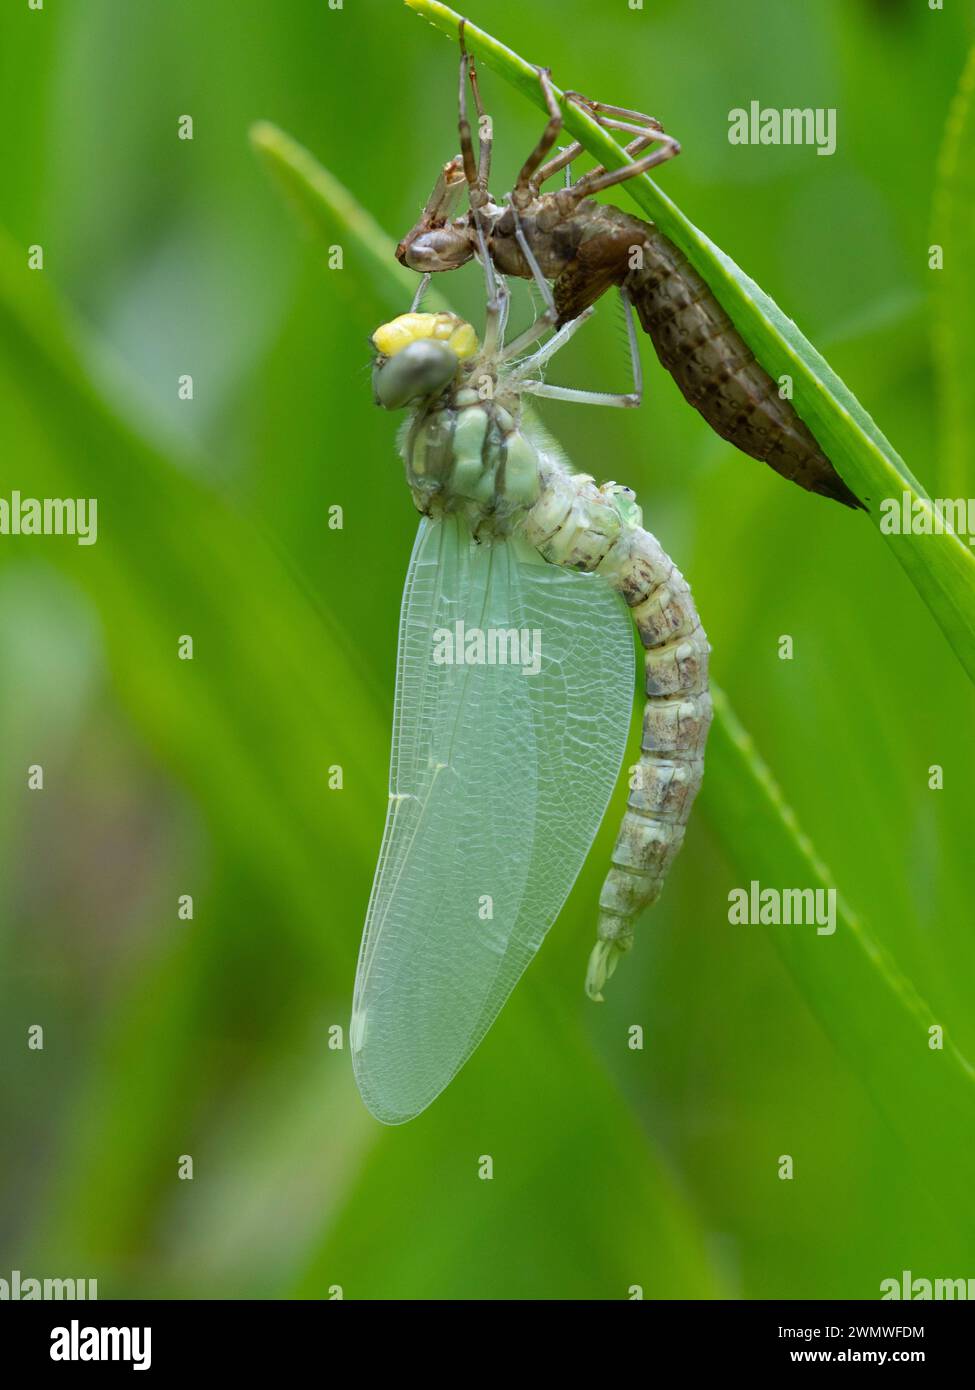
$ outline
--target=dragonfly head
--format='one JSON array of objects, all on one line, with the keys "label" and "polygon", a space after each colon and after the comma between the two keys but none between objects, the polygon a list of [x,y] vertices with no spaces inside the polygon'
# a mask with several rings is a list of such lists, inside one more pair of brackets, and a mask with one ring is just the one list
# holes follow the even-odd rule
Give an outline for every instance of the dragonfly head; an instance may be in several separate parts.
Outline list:
[{"label": "dragonfly head", "polygon": [[427,228],[421,223],[403,238],[396,250],[396,255],[401,264],[420,273],[434,273],[459,268],[472,258],[473,251],[465,226],[449,224],[435,228]]},{"label": "dragonfly head", "polygon": [[462,162],[459,155],[444,165],[434,190],[424,209],[420,221],[397,245],[396,256],[401,264],[422,274],[457,269],[473,257],[473,251],[465,220],[451,221],[461,193],[466,184]]},{"label": "dragonfly head", "polygon": [[473,327],[452,313],[405,313],[377,329],[372,339],[377,355],[373,367],[373,386],[376,403],[387,409],[400,409],[415,401],[437,394],[449,385],[456,375],[462,362],[474,356],[479,348]]}]

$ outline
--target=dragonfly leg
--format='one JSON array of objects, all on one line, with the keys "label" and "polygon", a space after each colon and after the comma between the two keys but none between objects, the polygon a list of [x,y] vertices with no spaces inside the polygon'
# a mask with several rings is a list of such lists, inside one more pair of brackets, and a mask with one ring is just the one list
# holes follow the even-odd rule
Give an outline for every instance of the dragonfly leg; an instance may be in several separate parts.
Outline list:
[{"label": "dragonfly leg", "polygon": [[502,279],[501,286],[501,308],[498,332],[498,349],[503,349],[509,314],[511,298],[507,284]]},{"label": "dragonfly leg", "polygon": [[[475,61],[473,56],[469,56],[469,77],[478,118],[479,157],[478,166],[478,186],[487,196],[489,192],[493,137],[493,122],[485,111],[480,94]],[[462,19],[460,29],[461,43],[463,49],[463,29],[465,23]]]},{"label": "dragonfly leg", "polygon": [[609,124],[600,117],[611,117],[630,122],[634,125],[663,132],[663,126],[657,118],[631,109],[616,106],[594,100],[577,91],[567,91],[563,94],[566,101],[584,107],[602,124]]},{"label": "dragonfly leg", "polygon": [[549,113],[549,120],[538,143],[523,165],[511,195],[513,207],[522,209],[529,206],[534,197],[533,177],[555,144],[562,126],[562,114],[553,90],[549,69],[539,68],[538,74],[543,94]]},{"label": "dragonfly leg", "polygon": [[[479,257],[484,269],[486,288],[486,314],[483,349],[487,353],[495,352],[508,310],[502,308],[503,296],[499,291],[483,223],[483,209],[490,197],[487,180],[490,169],[492,138],[490,119],[485,117],[473,60],[466,50],[464,36],[466,21],[462,20],[459,27],[460,59],[458,98],[458,126],[462,157],[470,204],[473,214]],[[480,162],[475,161],[471,128],[468,112],[467,89],[468,77],[471,83],[479,119]]]},{"label": "dragonfly leg", "polygon": [[472,134],[468,113],[467,94],[467,86],[471,63],[464,44],[464,21],[460,27],[460,46],[461,52],[459,70],[458,105],[458,131],[465,176],[467,183],[472,207],[478,207],[482,203],[478,166],[474,153]]},{"label": "dragonfly leg", "polygon": [[[519,382],[523,376],[540,369],[575,334],[582,325],[594,312],[594,308],[590,306],[558,330],[544,346],[516,366],[512,374],[513,381]],[[508,361],[519,354],[513,350],[517,344],[512,344],[502,355],[502,361]]]},{"label": "dragonfly leg", "polygon": [[[559,151],[559,155],[546,163],[537,173],[532,183],[533,190],[537,192],[543,183],[564,168],[568,171],[572,162],[584,152],[582,144],[577,141]],[[625,147],[628,154],[632,156],[644,148],[655,139],[655,135],[645,131]],[[633,126],[625,126],[621,123],[606,120],[597,117],[599,124],[606,128],[615,128],[633,130]],[[583,178],[593,178],[605,172],[604,166],[600,165],[587,173]],[[571,179],[567,179],[566,187],[572,187]]]},{"label": "dragonfly leg", "polygon": [[541,337],[552,327],[554,320],[549,318],[547,312],[541,315],[525,330],[504,349],[503,360],[510,360],[519,356],[524,350]]},{"label": "dragonfly leg", "polygon": [[632,157],[653,142],[661,147],[634,163],[609,173],[602,164],[581,177],[573,187],[579,197],[586,197],[653,168],[680,153],[680,144],[676,139],[665,132],[660,122],[652,116],[587,98],[576,92],[567,92],[564,99],[582,108],[606,129],[619,130],[636,136],[625,147],[626,153]]},{"label": "dragonfly leg", "polygon": [[632,378],[632,393],[636,398],[636,404],[641,404],[643,395],[643,376],[638,337],[634,320],[633,305],[629,292],[625,287],[621,287],[620,292],[627,332]]},{"label": "dragonfly leg", "polygon": [[510,294],[504,279],[496,273],[484,230],[479,219],[474,219],[480,259],[485,279],[486,302],[485,325],[481,351],[487,356],[492,356],[503,349],[510,305]]},{"label": "dragonfly leg", "polygon": [[677,140],[663,132],[655,132],[633,143],[640,147],[644,147],[648,140],[662,143],[660,148],[634,162],[609,172],[601,169],[586,175],[573,186],[573,192],[580,197],[587,197],[641,174],[645,173],[679,154],[681,148]]},{"label": "dragonfly leg", "polygon": [[[535,395],[577,403],[624,408],[636,408],[642,403],[643,389],[642,368],[631,300],[625,288],[620,288],[626,323],[633,383],[629,393],[610,393],[589,391],[550,385],[542,380],[524,380],[520,389]],[[587,310],[562,328],[541,350],[523,364],[521,370],[530,369],[547,361],[572,335],[592,310]]]},{"label": "dragonfly leg", "polygon": [[[679,144],[666,134],[661,123],[656,118],[637,111],[596,101],[574,91],[563,93],[565,100],[583,108],[605,129],[619,130],[637,136],[624,148],[631,157],[662,135],[675,146],[668,157],[680,152]],[[558,155],[538,169],[531,181],[532,190],[536,192],[544,182],[579,157],[584,148],[579,140],[559,151]],[[598,166],[583,177],[589,180],[605,173],[604,166]]]},{"label": "dragonfly leg", "polygon": [[486,292],[486,312],[482,351],[489,356],[497,350],[507,316],[507,310],[502,308],[503,303],[507,298],[507,291],[499,288],[500,282],[495,273],[484,230],[479,219],[475,216],[475,227],[481,263],[484,272]]},{"label": "dragonfly leg", "polygon": [[[571,90],[563,95],[566,100],[581,107],[604,128],[624,131],[637,136],[624,148],[631,157],[655,141],[657,135],[665,132],[656,118],[641,113],[595,101]],[[537,192],[546,181],[581,155],[584,151],[581,142],[576,141],[560,151],[558,155],[538,169],[532,181],[532,189]],[[582,177],[587,180],[595,179],[606,172],[601,164]]]},{"label": "dragonfly leg", "polygon": [[546,315],[552,324],[557,317],[557,312],[551,288],[541,269],[525,234],[520,214],[517,208],[512,205],[511,209],[514,219],[516,241],[529,268],[534,281],[546,306]]},{"label": "dragonfly leg", "polygon": [[417,311],[420,305],[432,278],[429,273],[424,273],[421,277],[419,285],[411,304],[410,311],[412,313]]},{"label": "dragonfly leg", "polygon": [[[631,158],[640,152],[656,139],[655,133],[643,132],[625,146],[625,151]],[[577,180],[577,185],[587,190],[591,188],[592,182],[601,177],[606,173],[605,165],[597,165]],[[607,128],[625,128],[616,123],[601,120],[600,124]],[[634,127],[628,127],[631,131]]]},{"label": "dragonfly leg", "polygon": [[583,147],[580,142],[576,141],[561,149],[558,154],[539,168],[532,181],[532,190],[538,190],[542,184],[561,170],[568,167],[571,163],[583,153]]},{"label": "dragonfly leg", "polygon": [[639,406],[641,398],[635,395],[607,393],[556,386],[540,381],[525,381],[522,388],[525,393],[574,403],[622,408],[633,408]]},{"label": "dragonfly leg", "polygon": [[534,282],[541,294],[546,307],[544,312],[510,345],[504,355],[507,359],[516,356],[555,325],[558,314],[551,288],[540,267],[525,234],[518,209],[510,204],[514,219],[516,241],[529,268]]}]

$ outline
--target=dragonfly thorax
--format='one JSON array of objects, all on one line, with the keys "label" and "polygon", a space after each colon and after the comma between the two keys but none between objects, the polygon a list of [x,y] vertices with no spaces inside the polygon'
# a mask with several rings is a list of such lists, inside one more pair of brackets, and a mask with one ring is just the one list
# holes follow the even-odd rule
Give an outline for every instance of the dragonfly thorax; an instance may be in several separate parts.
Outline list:
[{"label": "dragonfly thorax", "polygon": [[475,387],[462,384],[426,406],[421,406],[408,423],[401,442],[407,477],[417,507],[424,515],[465,514],[475,535],[508,535],[538,498],[540,489],[540,460],[537,452],[512,413],[497,399],[483,399]]}]

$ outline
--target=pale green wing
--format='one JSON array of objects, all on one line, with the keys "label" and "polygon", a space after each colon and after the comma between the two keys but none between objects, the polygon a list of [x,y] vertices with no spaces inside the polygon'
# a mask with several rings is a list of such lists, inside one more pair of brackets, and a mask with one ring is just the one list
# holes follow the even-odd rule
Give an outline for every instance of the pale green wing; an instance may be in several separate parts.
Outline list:
[{"label": "pale green wing", "polygon": [[[606,808],[623,758],[634,692],[633,636],[625,605],[604,581],[547,565],[521,542],[475,545],[463,520],[421,521],[404,592],[397,673],[389,809],[359,957],[350,1037],[357,1083],[369,1111],[386,1123],[400,1123],[418,1114],[441,1092],[481,1040],[555,919],[581,867]],[[462,621],[466,635],[515,632],[520,640],[515,664],[484,662],[441,664]],[[539,651],[538,673],[528,673]]]}]

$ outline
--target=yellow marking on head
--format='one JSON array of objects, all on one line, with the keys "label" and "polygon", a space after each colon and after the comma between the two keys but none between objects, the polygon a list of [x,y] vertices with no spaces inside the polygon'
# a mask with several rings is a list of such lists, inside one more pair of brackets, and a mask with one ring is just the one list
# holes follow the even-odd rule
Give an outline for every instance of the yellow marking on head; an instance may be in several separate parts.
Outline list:
[{"label": "yellow marking on head", "polygon": [[473,356],[478,348],[477,336],[472,326],[452,313],[443,311],[436,313],[409,313],[401,315],[378,328],[371,339],[378,352],[387,357],[394,356],[411,343],[421,339],[432,338],[447,343],[460,360],[464,360]]}]

